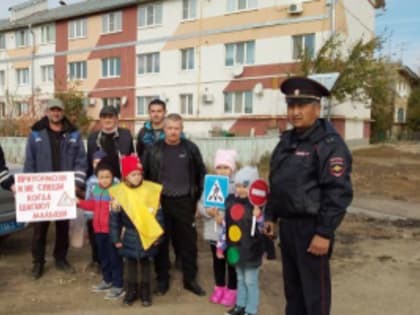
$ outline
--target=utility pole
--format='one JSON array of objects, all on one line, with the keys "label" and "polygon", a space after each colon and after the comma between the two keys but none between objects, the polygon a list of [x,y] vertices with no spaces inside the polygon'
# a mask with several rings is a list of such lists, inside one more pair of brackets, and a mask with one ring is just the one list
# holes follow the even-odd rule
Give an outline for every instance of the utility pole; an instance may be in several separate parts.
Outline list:
[{"label": "utility pole", "polygon": [[[336,0],[329,0],[330,8],[329,17],[330,15],[330,32],[331,36],[329,37],[333,38],[335,36],[336,32]],[[327,119],[329,122],[331,118],[332,102],[331,95],[326,101],[325,103],[327,107]]]}]

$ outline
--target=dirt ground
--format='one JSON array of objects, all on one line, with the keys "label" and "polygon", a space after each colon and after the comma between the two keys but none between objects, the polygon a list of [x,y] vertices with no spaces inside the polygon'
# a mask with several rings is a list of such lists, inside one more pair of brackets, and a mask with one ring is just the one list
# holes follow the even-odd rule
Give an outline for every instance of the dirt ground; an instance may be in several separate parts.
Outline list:
[{"label": "dirt ground", "polygon": [[[418,297],[420,290],[420,222],[412,220],[388,221],[354,214],[347,216],[337,234],[333,257],[331,261],[333,277],[333,314],[342,315],[411,315],[420,313],[420,301]],[[81,249],[70,249],[69,259],[78,271],[73,276],[60,273],[52,266],[53,228],[50,232],[46,275],[37,281],[32,281],[30,277],[31,257],[30,252],[31,230],[27,230],[11,236],[0,243],[0,314],[94,314],[123,314],[146,313],[151,315],[182,314],[223,314],[225,307],[210,304],[206,298],[197,297],[181,288],[180,272],[172,271],[172,284],[170,292],[165,297],[155,297],[151,308],[144,309],[139,302],[131,307],[122,307],[120,301],[105,301],[102,295],[89,293],[90,286],[100,280],[100,276],[84,268],[89,261],[89,250],[87,246]],[[377,147],[355,151],[353,176],[356,196],[381,198],[405,201],[420,202],[419,190],[420,186],[420,145],[400,144],[392,147]],[[260,314],[272,315],[277,314],[284,314],[284,301],[281,277],[281,265],[278,258],[276,261],[264,261],[260,277],[261,297]],[[211,255],[206,243],[200,240],[199,247],[200,282],[209,293],[212,287]]]}]

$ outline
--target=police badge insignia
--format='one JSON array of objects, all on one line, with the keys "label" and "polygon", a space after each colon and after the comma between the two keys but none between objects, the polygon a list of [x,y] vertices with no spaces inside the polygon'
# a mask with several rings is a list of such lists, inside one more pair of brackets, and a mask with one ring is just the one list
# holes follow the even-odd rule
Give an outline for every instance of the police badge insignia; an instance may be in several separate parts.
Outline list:
[{"label": "police badge insignia", "polygon": [[342,176],[344,174],[345,168],[344,159],[340,157],[334,157],[329,160],[329,168],[330,172],[333,176],[338,177]]}]

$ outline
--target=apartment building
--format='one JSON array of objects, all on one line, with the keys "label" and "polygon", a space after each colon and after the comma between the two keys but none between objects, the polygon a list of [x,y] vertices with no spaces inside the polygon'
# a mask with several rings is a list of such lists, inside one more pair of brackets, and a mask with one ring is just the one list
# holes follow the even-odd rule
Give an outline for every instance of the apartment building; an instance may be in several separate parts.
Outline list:
[{"label": "apartment building", "polygon": [[[75,84],[84,93],[89,116],[96,120],[102,105],[113,105],[119,107],[122,124],[136,132],[147,118],[147,103],[156,96],[167,102],[169,112],[178,112],[185,117],[185,128],[188,134],[204,137],[217,130],[225,130],[240,135],[260,135],[286,128],[286,102],[278,87],[282,80],[295,72],[301,51],[306,50],[313,55],[334,32],[343,33],[349,45],[362,38],[367,41],[374,36],[375,10],[384,3],[377,0],[164,0],[157,1],[129,0],[89,0],[48,10],[48,0],[32,0],[12,7],[10,17],[0,21],[0,106],[6,111],[12,108],[17,115],[24,115],[32,103],[42,113],[44,101],[57,91],[62,91]],[[331,119],[341,134],[348,140],[368,140],[370,127],[370,109],[362,104],[339,104],[332,109]]]}]

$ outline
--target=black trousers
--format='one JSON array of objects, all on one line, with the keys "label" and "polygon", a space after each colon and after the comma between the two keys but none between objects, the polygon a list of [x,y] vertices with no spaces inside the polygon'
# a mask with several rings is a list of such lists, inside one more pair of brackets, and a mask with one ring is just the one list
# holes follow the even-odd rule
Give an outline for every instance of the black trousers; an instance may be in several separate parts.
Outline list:
[{"label": "black trousers", "polygon": [[162,242],[159,246],[159,250],[155,260],[155,266],[158,282],[165,282],[169,281],[169,270],[170,266],[169,255],[169,240],[171,236],[182,262],[183,279],[185,283],[196,279],[197,271],[197,233],[195,225],[195,203],[189,196],[176,198],[163,197],[161,202],[164,216],[165,231],[165,235]]},{"label": "black trousers", "polygon": [[[40,263],[44,264],[45,262],[46,241],[47,237],[48,229],[50,222],[38,222],[33,224],[32,252],[32,254],[34,263]],[[61,261],[66,260],[68,250],[69,246],[69,220],[64,220],[62,221],[55,221],[55,245],[53,255],[56,261]]]},{"label": "black trousers", "polygon": [[[227,263],[226,259],[221,259],[216,256],[216,245],[210,243],[210,246],[213,258],[213,270],[215,281],[216,286],[223,287],[227,286],[228,289],[235,290],[237,289],[237,279],[235,267],[232,266]],[[227,270],[227,285],[226,282],[226,268]]]},{"label": "black trousers", "polygon": [[298,218],[294,219],[282,219],[280,223],[280,236],[283,272],[284,288],[286,300],[286,315],[329,315],[331,302],[331,283],[329,261],[332,245],[331,245],[329,255],[317,256],[308,253],[307,250],[315,233],[316,218]]},{"label": "black trousers", "polygon": [[131,258],[127,258],[126,261],[126,274],[125,276],[127,285],[128,284],[134,284],[132,285],[139,283],[138,278],[138,266],[140,263],[140,281],[141,283],[150,284],[151,280],[151,263],[149,257],[144,257],[146,258],[139,259],[139,260]]}]

